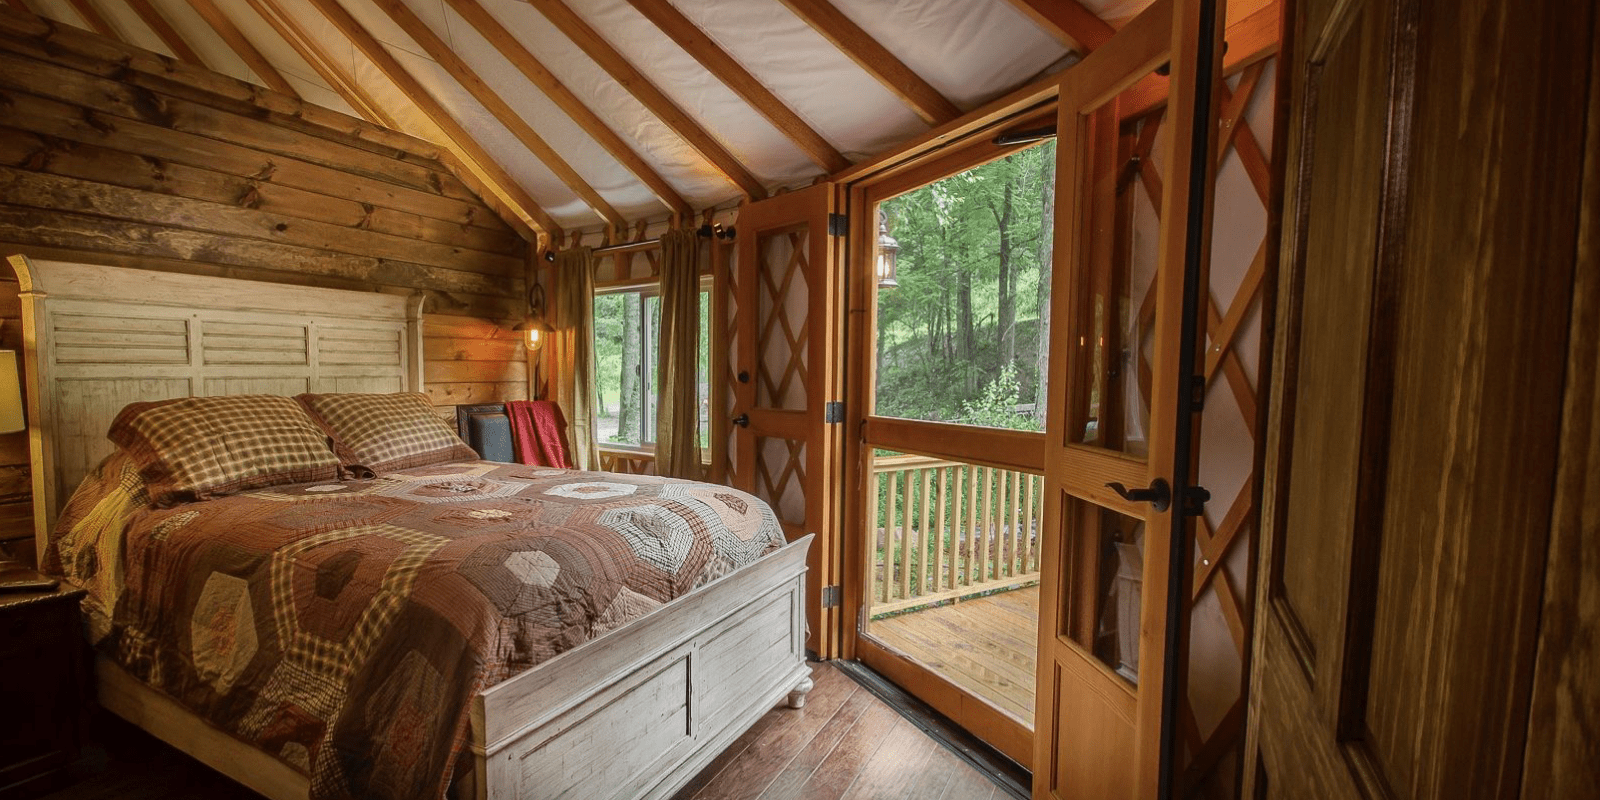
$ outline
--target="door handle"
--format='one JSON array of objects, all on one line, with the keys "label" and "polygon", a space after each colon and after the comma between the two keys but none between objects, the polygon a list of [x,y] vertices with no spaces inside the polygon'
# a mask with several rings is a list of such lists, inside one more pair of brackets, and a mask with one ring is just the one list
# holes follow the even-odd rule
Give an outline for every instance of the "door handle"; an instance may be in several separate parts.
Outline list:
[{"label": "door handle", "polygon": [[747,413],[742,413],[731,420],[732,423],[746,429],[750,421]]},{"label": "door handle", "polygon": [[1130,502],[1149,502],[1156,512],[1165,512],[1171,503],[1171,494],[1170,485],[1162,478],[1158,477],[1146,488],[1129,489],[1119,482],[1113,482],[1105,484],[1123,499]]}]

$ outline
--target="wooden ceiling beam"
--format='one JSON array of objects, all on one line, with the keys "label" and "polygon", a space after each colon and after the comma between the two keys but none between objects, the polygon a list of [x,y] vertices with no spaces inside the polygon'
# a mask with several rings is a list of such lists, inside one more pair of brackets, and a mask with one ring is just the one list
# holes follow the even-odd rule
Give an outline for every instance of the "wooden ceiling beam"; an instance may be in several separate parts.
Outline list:
[{"label": "wooden ceiling beam", "polygon": [[31,14],[35,13],[25,0],[5,0],[6,4],[11,8],[17,11]]},{"label": "wooden ceiling beam", "polygon": [[779,0],[787,7],[863,69],[874,77],[930,125],[938,126],[960,116],[962,111],[827,0]]},{"label": "wooden ceiling beam", "polygon": [[69,4],[95,33],[120,41],[120,37],[105,16],[92,4],[91,0],[69,0]]},{"label": "wooden ceiling beam", "polygon": [[465,19],[529,80],[559,107],[614,158],[637,177],[681,220],[688,222],[692,217],[692,209],[684,198],[654,169],[533,55],[476,0],[447,0],[450,6]]},{"label": "wooden ceiling beam", "polygon": [[298,93],[284,77],[248,39],[245,35],[221,10],[212,0],[187,0],[189,4],[262,81],[270,88],[299,99]]},{"label": "wooden ceiling beam", "polygon": [[542,14],[634,97],[751,199],[762,199],[768,194],[763,184],[704,128],[671,100],[600,35],[561,0],[525,0]]},{"label": "wooden ceiling beam", "polygon": [[130,7],[179,60],[198,66],[207,66],[201,57],[149,0],[127,0]]},{"label": "wooden ceiling beam", "polygon": [[[252,9],[268,23],[328,84],[339,95],[361,116],[368,121],[399,131],[398,122],[381,107],[365,88],[325,53],[293,16],[287,13],[273,0],[246,0]],[[130,2],[146,2],[149,0],[130,0]]]},{"label": "wooden ceiling beam", "polygon": [[813,162],[830,173],[847,168],[852,163],[820,134],[680,11],[665,0],[629,0],[632,6],[653,23],[714,76],[765,118],[801,150]]},{"label": "wooden ceiling beam", "polygon": [[379,70],[405,94],[443,133],[447,140],[446,144],[464,164],[480,175],[484,183],[504,199],[509,207],[540,231],[552,237],[560,236],[563,229],[510,177],[448,112],[400,63],[387,48],[339,4],[338,0],[309,0],[337,29],[370,59]]},{"label": "wooden ceiling beam", "polygon": [[626,229],[627,221],[547,142],[496,92],[401,0],[372,0],[375,4],[409,36],[459,84],[469,92],[494,117],[609,225],[620,231]]},{"label": "wooden ceiling beam", "polygon": [[1084,55],[1101,46],[1115,34],[1115,29],[1088,9],[1078,0],[1009,0],[1010,4],[1068,49]]}]

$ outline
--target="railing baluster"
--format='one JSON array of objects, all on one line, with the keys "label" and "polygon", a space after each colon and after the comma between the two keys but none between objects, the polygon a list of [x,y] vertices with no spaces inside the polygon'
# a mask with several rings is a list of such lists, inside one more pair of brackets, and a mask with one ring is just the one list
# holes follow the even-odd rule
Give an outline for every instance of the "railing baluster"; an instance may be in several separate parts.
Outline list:
[{"label": "railing baluster", "polygon": [[885,573],[883,592],[883,598],[886,603],[890,601],[894,584],[896,580],[896,567],[899,562],[896,546],[898,531],[896,523],[896,488],[898,472],[887,472],[885,476],[885,527],[884,531]]},{"label": "railing baluster", "polygon": [[913,504],[913,484],[910,471],[902,473],[904,481],[904,495],[902,507],[902,534],[900,588],[902,598],[908,599],[912,596],[910,592],[910,580],[912,568],[913,528],[914,511]]},{"label": "railing baluster", "polygon": [[965,573],[965,582],[969,587],[977,581],[978,566],[977,557],[978,522],[977,518],[978,472],[980,468],[970,464],[966,466],[967,480],[966,519],[965,523],[967,559]]},{"label": "railing baluster", "polygon": [[[879,547],[882,541],[882,529],[878,524],[879,516],[882,507],[880,499],[881,485],[880,473],[874,468],[869,477],[868,505],[866,518],[871,536],[868,545],[877,562],[877,566],[882,567],[886,576],[887,564],[887,557]],[[881,586],[886,582],[877,569],[873,569],[872,579],[875,583],[868,593],[868,603],[873,606],[878,602]]]},{"label": "railing baluster", "polygon": [[995,472],[994,467],[978,467],[978,471],[984,476],[984,491],[979,508],[981,515],[978,519],[978,582],[989,582],[989,564],[994,558],[994,552],[990,552],[989,542],[990,538],[989,524],[994,518],[994,494]]},{"label": "railing baluster", "polygon": [[1023,545],[1021,565],[1021,570],[1026,574],[1034,571],[1032,564],[1034,548],[1034,537],[1033,533],[1037,517],[1034,510],[1035,504],[1035,476],[1028,474],[1026,478],[1025,499],[1023,505],[1024,510],[1023,535]]},{"label": "railing baluster", "polygon": [[1020,548],[1022,541],[1020,532],[1022,515],[1020,507],[1021,497],[1021,484],[1025,475],[1013,472],[1011,480],[1011,495],[1008,503],[1009,521],[1011,531],[1009,538],[1011,546],[1007,562],[1008,574],[1013,577],[1017,575],[1019,570],[1018,564]]},{"label": "railing baluster", "polygon": [[950,471],[948,467],[941,467],[936,470],[936,483],[938,491],[938,501],[934,531],[936,538],[936,548],[933,591],[942,591],[951,587],[951,583],[945,575],[946,537],[946,505],[949,496],[946,484]]},{"label": "railing baluster", "polygon": [[931,583],[931,548],[934,535],[930,526],[930,515],[932,499],[930,494],[931,476],[930,469],[920,469],[921,485],[920,520],[921,525],[919,547],[919,576],[921,580],[921,594],[930,594],[936,590]]}]

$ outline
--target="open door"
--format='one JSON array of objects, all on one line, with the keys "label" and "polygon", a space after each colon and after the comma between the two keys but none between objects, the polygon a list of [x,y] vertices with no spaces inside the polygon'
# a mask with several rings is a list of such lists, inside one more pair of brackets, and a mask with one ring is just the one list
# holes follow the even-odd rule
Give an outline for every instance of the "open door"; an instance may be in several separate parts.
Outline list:
[{"label": "open door", "polygon": [[743,206],[738,215],[734,323],[733,457],[728,469],[731,485],[764,499],[772,506],[789,541],[817,533],[810,551],[807,585],[808,651],[830,658],[837,648],[838,525],[841,457],[840,352],[842,333],[842,282],[828,220],[834,204],[834,185],[821,183]]},{"label": "open door", "polygon": [[[1181,700],[1184,635],[1186,582],[1190,534],[1205,495],[1191,490],[1196,462],[1197,375],[1205,318],[1197,309],[1207,278],[1215,121],[1211,83],[1219,73],[1221,6],[1209,0],[1159,0],[1062,77],[1058,117],[1057,212],[1045,465],[1043,545],[1033,785],[1035,798],[1148,798],[1169,796],[1166,782],[1177,768],[1173,710]],[[1129,241],[1124,194],[1114,189],[1119,171],[1138,165],[1119,136],[1119,104],[1136,105],[1152,93],[1168,93],[1169,151],[1164,152],[1159,231],[1154,242]],[[1152,265],[1141,269],[1123,250],[1131,246],[1154,247]]]}]

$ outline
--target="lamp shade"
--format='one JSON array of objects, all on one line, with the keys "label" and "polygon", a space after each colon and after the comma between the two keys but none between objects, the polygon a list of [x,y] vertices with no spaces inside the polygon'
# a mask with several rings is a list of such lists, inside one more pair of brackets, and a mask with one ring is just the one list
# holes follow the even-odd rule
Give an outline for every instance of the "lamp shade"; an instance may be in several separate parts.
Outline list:
[{"label": "lamp shade", "polygon": [[0,350],[0,433],[23,431],[26,427],[16,351]]}]

